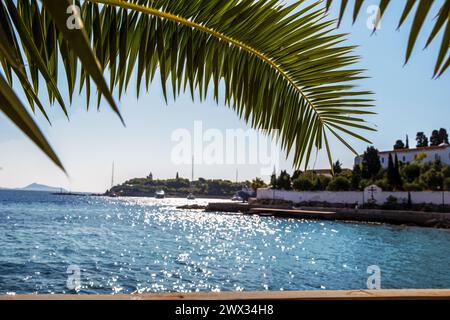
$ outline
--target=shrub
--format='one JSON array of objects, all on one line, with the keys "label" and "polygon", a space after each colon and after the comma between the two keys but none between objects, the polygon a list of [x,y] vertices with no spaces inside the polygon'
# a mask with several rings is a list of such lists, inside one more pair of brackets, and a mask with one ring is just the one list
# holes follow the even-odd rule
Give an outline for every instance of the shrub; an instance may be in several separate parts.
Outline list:
[{"label": "shrub", "polygon": [[328,185],[327,190],[330,191],[349,191],[351,186],[351,182],[347,178],[340,176],[333,178]]},{"label": "shrub", "polygon": [[444,190],[446,191],[450,191],[450,177],[449,177],[445,179],[444,182]]},{"label": "shrub", "polygon": [[431,168],[431,169],[426,172],[426,173],[422,175],[421,179],[425,186],[428,190],[437,190],[442,187],[443,183],[443,177],[442,173],[437,171],[435,168]]},{"label": "shrub", "polygon": [[402,173],[405,178],[408,182],[412,182],[420,176],[421,169],[420,165],[419,165],[415,163],[413,163],[403,166],[402,171]]},{"label": "shrub", "polygon": [[290,190],[292,189],[291,184],[291,178],[289,174],[285,171],[282,171],[280,174],[279,178],[277,180],[277,184],[279,189],[286,190]]},{"label": "shrub", "polygon": [[360,183],[360,187],[363,189],[364,189],[373,184],[375,183],[372,180],[368,179],[362,179]]},{"label": "shrub", "polygon": [[381,188],[381,189],[386,190],[391,190],[392,188],[389,183],[387,179],[386,178],[384,179],[380,179],[374,182],[374,184]]},{"label": "shrub", "polygon": [[321,191],[322,191],[326,190],[331,180],[330,178],[322,175],[318,175],[314,180],[314,190]]},{"label": "shrub", "polygon": [[398,203],[398,199],[395,197],[391,195],[387,198],[386,203],[388,205],[393,205]]},{"label": "shrub", "polygon": [[449,165],[445,165],[447,166],[444,166],[442,170],[442,174],[443,174],[445,178],[450,178],[450,167]]},{"label": "shrub", "polygon": [[314,185],[310,178],[305,176],[301,176],[293,181],[293,188],[298,191],[311,191],[314,189]]},{"label": "shrub", "polygon": [[413,182],[407,183],[404,184],[404,187],[405,191],[423,191],[423,185],[416,181]]}]

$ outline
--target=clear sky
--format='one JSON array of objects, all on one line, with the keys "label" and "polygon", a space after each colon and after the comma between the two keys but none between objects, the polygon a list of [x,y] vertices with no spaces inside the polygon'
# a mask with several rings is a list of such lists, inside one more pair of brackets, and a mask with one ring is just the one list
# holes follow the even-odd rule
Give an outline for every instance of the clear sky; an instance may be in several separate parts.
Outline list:
[{"label": "clear sky", "polygon": [[[138,101],[135,96],[135,87],[131,83],[129,93],[122,98],[119,105],[128,127],[124,128],[104,102],[99,113],[94,107],[86,111],[84,95],[76,98],[70,109],[70,123],[63,115],[58,106],[51,107],[49,112],[52,122],[52,127],[45,122],[40,114],[36,115],[39,125],[60,157],[68,172],[69,178],[50,162],[4,115],[0,115],[0,187],[20,187],[35,182],[56,186],[78,191],[105,191],[111,185],[111,167],[114,160],[116,169],[115,182],[122,182],[129,178],[147,176],[151,171],[154,177],[169,178],[179,172],[180,176],[190,177],[192,167],[186,164],[180,165],[172,161],[171,155],[176,144],[171,135],[178,129],[194,130],[194,121],[201,121],[204,129],[217,129],[224,134],[227,129],[248,129],[247,125],[221,103],[217,105],[212,99],[193,102],[187,93],[165,104],[159,82],[155,81],[148,94],[143,93]],[[368,69],[367,75],[372,78],[361,82],[361,87],[375,92],[377,115],[370,117],[369,121],[377,126],[378,132],[367,135],[378,149],[391,149],[395,141],[409,134],[411,146],[415,144],[414,138],[417,131],[424,131],[428,136],[433,129],[443,127],[449,129],[450,107],[449,73],[439,80],[431,80],[432,72],[439,47],[438,42],[423,52],[422,47],[430,29],[427,25],[409,64],[403,67],[407,39],[410,25],[406,24],[400,31],[395,31],[404,1],[395,1],[382,22],[381,28],[374,36],[366,26],[368,15],[364,15],[368,4],[362,9],[362,14],[355,25],[351,24],[350,10],[339,32],[349,32],[348,43],[360,45],[356,51],[362,58],[360,66]],[[240,165],[236,164],[210,165],[202,163],[195,166],[195,177],[235,179],[236,169],[239,168],[239,179],[250,179],[261,175],[261,166],[256,164]],[[354,155],[339,143],[332,141],[333,159],[339,159],[347,167],[352,167]],[[320,152],[314,168],[329,167],[325,153]],[[368,145],[350,139],[357,151],[362,152]],[[281,161],[280,168],[291,170],[291,160]],[[336,8],[330,14],[335,16]]]}]

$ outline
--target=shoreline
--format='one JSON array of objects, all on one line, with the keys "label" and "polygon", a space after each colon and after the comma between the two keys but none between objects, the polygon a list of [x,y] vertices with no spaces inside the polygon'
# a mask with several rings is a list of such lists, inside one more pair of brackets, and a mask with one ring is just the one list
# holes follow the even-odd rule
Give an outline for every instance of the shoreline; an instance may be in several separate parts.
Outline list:
[{"label": "shoreline", "polygon": [[[158,199],[153,195],[119,195],[112,197],[109,195],[105,193],[106,194],[94,194],[91,196],[98,196],[116,198],[125,198],[129,197],[136,198],[149,198]],[[219,199],[228,200],[229,198],[230,202],[232,196],[210,195],[196,195],[196,199],[194,200],[203,199]],[[174,195],[166,194],[164,198],[173,199],[186,199],[187,195]]]},{"label": "shoreline", "polygon": [[380,209],[361,209],[339,208],[309,207],[299,207],[268,205],[233,203],[227,203],[209,203],[205,208],[205,212],[233,212],[251,215],[269,216],[279,218],[309,219],[316,220],[341,221],[351,222],[376,223],[410,226],[435,228],[442,229],[450,229],[450,213],[425,212],[417,211],[384,210]]},{"label": "shoreline", "polygon": [[[202,210],[205,212],[223,212],[240,213],[246,215],[255,215],[280,218],[303,219],[337,221],[361,223],[371,223],[422,227],[442,229],[450,229],[450,212],[435,212],[404,210],[384,209],[359,209],[344,207],[332,207],[306,206],[296,207],[289,205],[279,205],[259,204],[258,202],[244,203],[231,201],[230,197],[226,196],[200,195],[195,200],[230,200],[222,202],[210,202],[206,205],[200,205],[195,203],[187,204],[177,207],[177,209],[194,210]],[[78,196],[111,197],[107,194],[71,193],[64,193],[60,196]],[[153,196],[145,195],[120,195],[111,198],[144,198],[157,199]],[[165,195],[166,199],[186,199],[185,195]]]}]

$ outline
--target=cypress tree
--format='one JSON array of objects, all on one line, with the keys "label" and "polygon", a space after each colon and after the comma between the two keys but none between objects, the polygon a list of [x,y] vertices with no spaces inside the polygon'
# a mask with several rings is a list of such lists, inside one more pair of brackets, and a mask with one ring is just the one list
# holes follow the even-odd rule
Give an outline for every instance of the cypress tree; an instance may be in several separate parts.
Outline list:
[{"label": "cypress tree", "polygon": [[394,187],[399,190],[402,189],[402,181],[400,173],[399,163],[397,154],[395,154],[394,174]]},{"label": "cypress tree", "polygon": [[391,154],[389,154],[388,164],[387,173],[387,177],[389,185],[394,188],[396,185],[396,180],[395,167],[393,159]]}]

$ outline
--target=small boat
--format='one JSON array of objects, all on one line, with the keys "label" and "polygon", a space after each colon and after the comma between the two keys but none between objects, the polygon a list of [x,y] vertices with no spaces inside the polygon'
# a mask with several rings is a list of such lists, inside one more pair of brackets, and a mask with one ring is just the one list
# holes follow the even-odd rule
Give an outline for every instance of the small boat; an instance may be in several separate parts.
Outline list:
[{"label": "small boat", "polygon": [[188,200],[195,200],[195,197],[193,193],[189,193],[189,195],[187,197]]},{"label": "small boat", "polygon": [[165,198],[165,194],[164,190],[160,190],[155,192],[155,196],[157,199],[161,199]]}]

